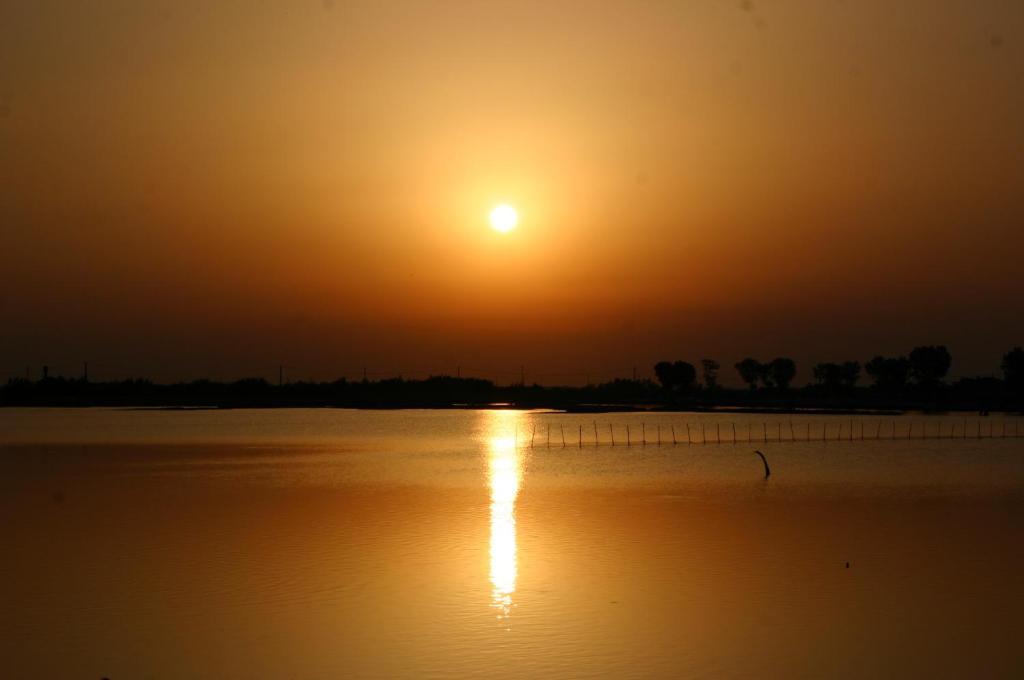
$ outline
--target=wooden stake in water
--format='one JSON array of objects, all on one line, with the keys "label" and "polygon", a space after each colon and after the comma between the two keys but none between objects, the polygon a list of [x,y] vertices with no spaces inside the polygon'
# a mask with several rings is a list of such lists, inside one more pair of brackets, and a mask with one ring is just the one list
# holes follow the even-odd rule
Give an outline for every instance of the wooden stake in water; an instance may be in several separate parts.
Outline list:
[{"label": "wooden stake in water", "polygon": [[702,445],[706,444],[707,443],[706,432],[706,425],[703,421],[701,424],[702,441]]},{"label": "wooden stake in water", "polygon": [[687,441],[688,445],[692,445],[692,440],[690,430],[690,426],[688,422],[686,423],[687,437]]},{"label": "wooden stake in water", "polygon": [[672,439],[673,445],[677,444],[676,434],[675,430],[674,425],[673,423],[671,426]]},{"label": "wooden stake in water", "polygon": [[550,449],[550,440],[551,428],[550,423],[548,423],[547,428],[547,436],[546,447]]},{"label": "wooden stake in water", "polygon": [[660,422],[657,426],[657,445],[660,446],[661,444],[661,427]]},{"label": "wooden stake in water", "polygon": [[564,448],[566,444],[564,433],[564,428],[562,424],[560,424],[561,439],[562,443],[562,447]]},{"label": "wooden stake in water", "polygon": [[642,422],[642,445],[646,445],[647,441],[646,440],[646,429],[645,424],[646,423]]},{"label": "wooden stake in water", "polygon": [[599,445],[598,427],[595,420],[593,423],[594,430],[595,436],[595,446]]},{"label": "wooden stake in water", "polygon": [[766,458],[763,453],[759,451],[755,451],[756,454],[759,455],[762,460],[764,466],[765,474],[766,481],[770,475],[770,469],[768,464]]},{"label": "wooden stake in water", "polygon": [[763,422],[763,442],[767,442],[767,427],[766,422]]},{"label": "wooden stake in water", "polygon": [[721,444],[720,431],[720,423],[716,423],[716,443]]},{"label": "wooden stake in water", "polygon": [[531,435],[530,446],[532,449],[534,446],[534,442],[536,431],[536,423],[534,423],[533,426]]},{"label": "wooden stake in water", "polygon": [[579,427],[579,448],[582,448],[582,424],[580,424]]},{"label": "wooden stake in water", "polygon": [[627,446],[631,446],[631,439],[630,426],[627,422]]},{"label": "wooden stake in water", "polygon": [[737,437],[736,436],[736,429],[735,422],[731,422],[732,430],[732,442],[735,446]]},{"label": "wooden stake in water", "polygon": [[611,441],[611,446],[615,446],[614,434],[613,425],[609,424],[610,437]]}]

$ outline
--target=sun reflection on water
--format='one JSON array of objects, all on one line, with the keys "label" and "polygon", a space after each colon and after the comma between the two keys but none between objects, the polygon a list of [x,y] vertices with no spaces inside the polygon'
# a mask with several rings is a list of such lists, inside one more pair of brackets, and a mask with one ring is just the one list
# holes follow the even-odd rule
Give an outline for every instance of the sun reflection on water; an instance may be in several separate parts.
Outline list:
[{"label": "sun reflection on water", "polygon": [[499,612],[499,618],[509,618],[512,609],[517,577],[517,547],[515,505],[523,475],[523,460],[518,444],[519,414],[507,411],[493,412],[485,434],[487,441],[488,480],[490,491],[490,579],[492,587],[491,605]]}]

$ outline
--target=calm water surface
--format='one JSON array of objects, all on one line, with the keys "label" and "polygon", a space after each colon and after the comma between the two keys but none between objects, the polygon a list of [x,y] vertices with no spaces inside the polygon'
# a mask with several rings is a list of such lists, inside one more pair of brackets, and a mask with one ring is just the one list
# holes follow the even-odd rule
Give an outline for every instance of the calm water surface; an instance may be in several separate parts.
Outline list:
[{"label": "calm water surface", "polygon": [[[508,411],[352,411],[338,410],[178,411],[0,409],[0,517],[6,532],[0,566],[0,677],[168,678],[507,677],[1021,677],[1024,673],[1024,438],[1019,419],[961,417],[844,418],[667,414],[573,415]],[[773,473],[767,481],[754,447],[766,453]]]}]

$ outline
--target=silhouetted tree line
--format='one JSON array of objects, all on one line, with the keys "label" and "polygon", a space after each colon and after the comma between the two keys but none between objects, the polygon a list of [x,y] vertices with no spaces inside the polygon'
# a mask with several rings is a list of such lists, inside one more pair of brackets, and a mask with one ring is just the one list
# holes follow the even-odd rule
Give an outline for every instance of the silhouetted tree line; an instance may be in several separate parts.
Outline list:
[{"label": "silhouetted tree line", "polygon": [[229,382],[202,380],[171,384],[159,384],[143,379],[97,382],[84,379],[47,376],[40,380],[14,379],[0,387],[0,406],[86,406],[247,408],[282,407],[425,408],[475,406],[504,403],[525,407],[542,407],[554,405],[615,404],[656,404],[662,396],[658,386],[650,380],[617,380],[584,388],[525,385],[499,386],[488,380],[447,376],[435,376],[420,380],[409,380],[398,377],[373,381],[351,381],[344,379],[328,382],[299,381],[277,385],[260,378],[250,378]]},{"label": "silhouetted tree line", "polygon": [[741,378],[751,390],[756,390],[759,384],[766,389],[777,389],[784,390],[788,389],[796,374],[796,364],[793,359],[782,357],[776,358],[769,362],[763,363],[753,358],[748,357],[737,363],[735,367]]},{"label": "silhouetted tree line", "polygon": [[907,408],[983,410],[1024,408],[1024,350],[1017,346],[1002,356],[1002,377],[963,378],[951,384],[945,381],[953,360],[945,346],[921,346],[902,357],[875,356],[862,367],[872,383],[860,387],[862,365],[858,361],[821,362],[812,367],[813,383],[801,388],[791,387],[798,368],[794,360],[781,356],[765,363],[749,356],[734,365],[747,389],[728,389],[719,384],[720,363],[712,359],[700,360],[700,384],[696,366],[683,360],[661,361],[653,366],[657,381],[620,379],[583,387],[551,387],[536,385],[499,385],[484,379],[436,376],[421,380],[395,378],[373,381],[290,382],[278,385],[256,377],[226,383],[206,380],[160,385],[144,379],[102,382],[51,376],[45,371],[42,380],[14,379],[0,387],[0,406],[118,406],[141,407],[348,407],[379,408],[476,406],[503,403],[525,408],[552,407],[579,410],[630,407],[708,408],[718,406],[758,408]]},{"label": "silhouetted tree line", "polygon": [[796,390],[790,388],[798,369],[791,358],[779,357],[765,363],[751,356],[733,365],[739,377],[747,386],[746,394],[720,389],[718,382],[718,361],[702,359],[704,385],[697,385],[695,367],[684,361],[660,361],[655,366],[655,373],[668,401],[686,400],[714,405],[765,405],[811,407],[962,408],[985,410],[994,407],[1020,408],[1024,400],[1024,350],[1017,347],[1004,354],[1001,366],[1004,378],[963,378],[952,384],[944,382],[953,361],[946,346],[916,346],[908,355],[892,357],[876,356],[862,366],[872,382],[868,387],[858,387],[862,371],[861,363],[854,360],[818,363],[812,367],[813,383]]}]

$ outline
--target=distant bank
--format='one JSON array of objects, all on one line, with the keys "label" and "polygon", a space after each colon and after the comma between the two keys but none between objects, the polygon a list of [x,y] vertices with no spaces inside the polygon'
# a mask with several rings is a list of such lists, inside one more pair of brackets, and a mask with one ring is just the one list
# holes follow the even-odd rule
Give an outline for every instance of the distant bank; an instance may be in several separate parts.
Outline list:
[{"label": "distant bank", "polygon": [[1024,412],[1024,395],[998,379],[960,380],[953,384],[939,383],[925,387],[911,385],[892,390],[877,386],[832,388],[816,384],[797,388],[766,387],[751,389],[693,386],[681,391],[649,380],[619,380],[582,387],[565,387],[515,384],[502,386],[483,379],[437,376],[421,380],[395,378],[373,381],[292,382],[276,384],[257,378],[226,382],[205,380],[161,385],[144,379],[103,382],[55,377],[39,380],[15,379],[0,387],[0,406],[19,407],[254,408],[327,407],[350,408],[546,408],[576,412],[600,412],[630,410],[689,411],[712,410],[735,410],[748,412],[891,413],[906,411],[975,411],[983,414],[992,411]]}]

